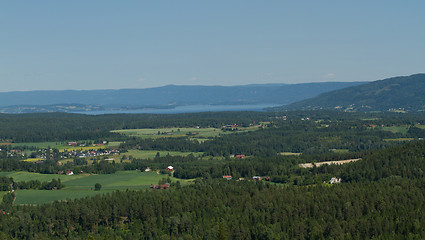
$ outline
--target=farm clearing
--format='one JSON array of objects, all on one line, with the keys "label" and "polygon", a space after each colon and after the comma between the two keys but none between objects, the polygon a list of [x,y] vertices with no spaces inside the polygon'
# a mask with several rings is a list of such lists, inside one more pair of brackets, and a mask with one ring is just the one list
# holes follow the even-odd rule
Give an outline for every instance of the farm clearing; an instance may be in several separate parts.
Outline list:
[{"label": "farm clearing", "polygon": [[[172,182],[180,181],[181,185],[185,185],[190,184],[191,180],[184,180],[153,172],[127,171],[120,171],[113,174],[85,174],[66,176],[68,175],[44,174],[21,172],[0,172],[0,176],[13,177],[15,182],[35,180],[38,180],[42,182],[54,179],[60,179],[65,186],[63,189],[57,190],[15,190],[16,199],[14,204],[42,204],[58,200],[60,201],[70,199],[82,198],[110,192],[117,190],[131,190],[148,189],[153,184],[157,184],[161,179],[169,177]],[[103,186],[100,191],[93,191],[95,183],[99,183]]]},{"label": "farm clearing", "polygon": [[168,128],[163,128],[141,129],[134,129],[114,130],[110,132],[112,132],[127,135],[125,136],[144,138],[150,138],[173,137],[182,137],[199,138],[204,141],[207,139],[217,137],[221,135],[234,133],[235,132],[241,133],[242,132],[246,132],[258,130],[262,125],[254,125],[256,126],[244,127],[238,127],[238,126],[231,128],[199,128],[195,127],[191,128],[180,128],[176,127]]}]

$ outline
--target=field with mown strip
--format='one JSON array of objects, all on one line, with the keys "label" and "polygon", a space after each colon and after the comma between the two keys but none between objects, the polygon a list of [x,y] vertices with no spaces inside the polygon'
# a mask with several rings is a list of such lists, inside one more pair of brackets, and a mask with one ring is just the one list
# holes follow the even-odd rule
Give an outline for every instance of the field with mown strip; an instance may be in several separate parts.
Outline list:
[{"label": "field with mown strip", "polygon": [[[62,183],[67,187],[59,190],[16,190],[15,193],[16,197],[15,204],[38,204],[50,202],[57,200],[61,200],[81,198],[109,192],[117,190],[136,189],[148,189],[151,184],[157,184],[161,179],[170,177],[167,175],[163,175],[152,172],[126,171],[121,171],[114,174],[105,174],[91,175],[87,174],[67,176],[66,175],[44,174],[39,174],[23,172],[10,172],[7,174],[1,172],[0,176],[4,176],[13,177],[15,182],[32,180],[49,181],[54,178],[60,178]],[[180,181],[182,185],[190,184],[190,180],[184,180],[171,177],[170,178],[172,182]],[[102,186],[101,191],[94,191],[94,185],[99,182]]]}]

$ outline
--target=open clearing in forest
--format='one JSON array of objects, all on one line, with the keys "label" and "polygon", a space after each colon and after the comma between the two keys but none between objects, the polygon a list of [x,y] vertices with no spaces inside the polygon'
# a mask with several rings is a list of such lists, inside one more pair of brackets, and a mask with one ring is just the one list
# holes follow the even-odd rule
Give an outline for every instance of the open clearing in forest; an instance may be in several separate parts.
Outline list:
[{"label": "open clearing in forest", "polygon": [[352,159],[336,161],[317,162],[315,163],[306,163],[300,164],[298,165],[302,168],[311,168],[315,165],[316,167],[320,167],[321,165],[328,164],[334,164],[339,165],[343,164],[358,161],[362,159],[360,158],[356,159]]},{"label": "open clearing in forest", "polygon": [[[15,193],[16,197],[15,204],[40,204],[50,202],[57,200],[63,200],[80,198],[111,192],[116,190],[137,189],[148,189],[151,184],[158,184],[159,180],[170,177],[167,175],[163,175],[152,172],[128,171],[121,171],[114,174],[89,174],[73,175],[69,176],[65,175],[45,174],[22,172],[0,172],[0,176],[14,177],[13,178],[15,182],[23,181],[36,180],[44,182],[59,178],[66,187],[59,190],[16,190]],[[190,184],[190,180],[184,180],[171,177],[170,178],[172,182],[180,181],[181,185]],[[93,191],[95,183],[100,183],[102,187],[101,191]]]},{"label": "open clearing in forest", "polygon": [[389,127],[382,127],[382,130],[387,131],[389,131],[393,133],[398,133],[407,134],[408,130],[408,126],[393,126]]},{"label": "open clearing in forest", "polygon": [[200,138],[205,139],[219,136],[225,134],[229,134],[237,132],[239,133],[243,132],[254,131],[259,129],[260,125],[254,125],[256,126],[244,127],[233,127],[239,131],[232,131],[222,130],[218,128],[179,128],[175,127],[171,128],[142,129],[134,129],[116,130],[111,131],[113,132],[123,134],[128,136],[144,138],[150,138],[173,137],[183,137]]}]

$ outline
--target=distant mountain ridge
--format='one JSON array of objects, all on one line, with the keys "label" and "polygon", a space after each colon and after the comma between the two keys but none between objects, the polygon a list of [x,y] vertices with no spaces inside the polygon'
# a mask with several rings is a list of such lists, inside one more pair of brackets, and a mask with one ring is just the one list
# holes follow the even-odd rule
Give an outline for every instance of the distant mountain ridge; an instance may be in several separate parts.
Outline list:
[{"label": "distant mountain ridge", "polygon": [[425,111],[425,74],[416,74],[409,76],[400,76],[372,82],[365,84],[332,91],[331,92],[323,93],[316,97],[304,100],[281,107],[273,110],[306,110],[331,109],[349,111],[395,111],[406,112]]},{"label": "distant mountain ridge", "polygon": [[[54,109],[58,109],[61,111],[71,111],[75,106],[79,109],[84,109],[86,105],[91,109],[120,108],[147,108],[145,107],[161,108],[173,106],[194,105],[238,105],[261,104],[287,104],[316,96],[321,93],[356,85],[364,84],[364,82],[323,82],[319,83],[287,84],[259,84],[236,86],[184,86],[170,85],[161,87],[141,89],[97,90],[60,90],[44,91],[10,92],[0,92],[0,111],[6,112],[10,112],[20,108],[35,109],[39,106],[48,106],[55,105]],[[56,105],[66,105],[65,107],[59,106]]]}]

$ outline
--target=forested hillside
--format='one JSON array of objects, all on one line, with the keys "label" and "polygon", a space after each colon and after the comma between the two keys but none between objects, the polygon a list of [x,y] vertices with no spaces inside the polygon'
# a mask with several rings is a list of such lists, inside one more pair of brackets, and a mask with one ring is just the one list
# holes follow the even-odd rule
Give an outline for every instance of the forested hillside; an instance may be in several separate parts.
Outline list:
[{"label": "forested hillside", "polygon": [[363,84],[362,82],[325,82],[321,83],[285,84],[265,84],[234,86],[180,86],[172,85],[154,88],[142,89],[98,90],[91,90],[79,91],[75,90],[55,91],[4,92],[0,94],[0,111],[13,113],[17,112],[62,111],[70,112],[74,111],[117,109],[164,108],[186,105],[234,105],[257,104],[286,104],[316,96],[321,93],[352,86]]},{"label": "forested hillside", "polygon": [[410,76],[390,78],[357,86],[354,86],[322,94],[317,97],[290,104],[279,109],[294,110],[299,110],[328,109],[352,111],[409,111],[413,112],[425,110],[425,74],[416,74]]}]

